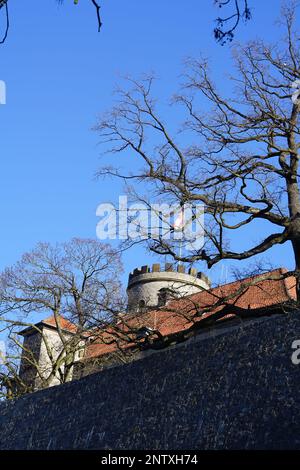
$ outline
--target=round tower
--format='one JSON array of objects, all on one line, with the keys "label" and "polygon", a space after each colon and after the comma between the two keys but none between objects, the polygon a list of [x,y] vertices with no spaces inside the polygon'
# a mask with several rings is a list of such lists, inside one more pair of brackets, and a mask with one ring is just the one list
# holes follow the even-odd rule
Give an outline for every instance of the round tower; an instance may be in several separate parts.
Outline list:
[{"label": "round tower", "polygon": [[148,266],[143,266],[134,270],[129,276],[127,292],[128,296],[128,311],[134,312],[142,312],[149,307],[163,306],[168,300],[196,293],[202,290],[206,290],[210,288],[210,281],[206,275],[198,271],[194,268],[190,268],[186,273],[184,265],[178,265],[176,269],[171,263],[166,263],[165,268],[162,270],[160,264],[153,264],[151,268]]}]

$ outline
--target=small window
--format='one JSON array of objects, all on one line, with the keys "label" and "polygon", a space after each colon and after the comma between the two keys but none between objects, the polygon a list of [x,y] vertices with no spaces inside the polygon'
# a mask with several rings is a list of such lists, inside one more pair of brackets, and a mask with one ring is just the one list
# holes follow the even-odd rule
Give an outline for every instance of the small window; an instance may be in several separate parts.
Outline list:
[{"label": "small window", "polygon": [[138,311],[140,312],[144,312],[146,308],[146,302],[144,300],[140,300],[138,304]]},{"label": "small window", "polygon": [[158,306],[160,307],[166,305],[166,303],[170,300],[177,298],[176,292],[172,289],[168,288],[163,288],[159,290],[158,297]]},{"label": "small window", "polygon": [[84,356],[84,349],[80,349],[78,352],[78,357],[81,358]]}]

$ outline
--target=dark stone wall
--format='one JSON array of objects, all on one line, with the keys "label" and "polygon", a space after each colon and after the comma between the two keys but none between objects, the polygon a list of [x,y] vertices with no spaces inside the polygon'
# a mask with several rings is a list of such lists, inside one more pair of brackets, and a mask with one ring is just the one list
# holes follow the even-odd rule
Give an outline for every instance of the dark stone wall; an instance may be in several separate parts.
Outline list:
[{"label": "dark stone wall", "polygon": [[291,360],[293,340],[300,339],[300,312],[241,324],[239,328],[233,330],[229,329],[221,334],[186,343],[178,347],[154,354],[130,364],[105,370],[71,383],[31,394],[12,403],[1,403],[0,408],[0,449],[229,449],[300,449],[300,366],[294,365]]}]

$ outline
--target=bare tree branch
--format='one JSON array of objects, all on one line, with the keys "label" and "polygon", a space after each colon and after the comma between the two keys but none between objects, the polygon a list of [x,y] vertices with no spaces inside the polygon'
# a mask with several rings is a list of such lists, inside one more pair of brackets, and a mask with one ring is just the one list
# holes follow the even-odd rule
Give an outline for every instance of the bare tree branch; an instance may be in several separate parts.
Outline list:
[{"label": "bare tree branch", "polygon": [[6,41],[8,34],[10,24],[9,19],[8,2],[8,0],[0,0],[0,11],[3,7],[5,8],[6,22],[6,28],[3,36],[0,40],[0,44],[2,44]]},{"label": "bare tree branch", "polygon": [[[215,4],[220,8],[226,7],[232,4],[234,5],[234,11],[226,17],[218,17],[216,20],[217,25],[214,31],[214,35],[216,40],[223,46],[227,41],[231,42],[233,40],[235,31],[237,28],[241,20],[248,21],[250,20],[252,16],[248,4],[248,0],[215,0]],[[229,27],[226,29],[227,25]]]}]

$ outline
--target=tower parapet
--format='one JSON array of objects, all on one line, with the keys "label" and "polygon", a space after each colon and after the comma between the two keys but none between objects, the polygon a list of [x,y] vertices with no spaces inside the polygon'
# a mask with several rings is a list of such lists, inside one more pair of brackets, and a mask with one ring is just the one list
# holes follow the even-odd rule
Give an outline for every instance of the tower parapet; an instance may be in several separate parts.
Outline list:
[{"label": "tower parapet", "polygon": [[135,269],[129,274],[129,278],[127,291],[128,297],[128,311],[142,311],[148,307],[162,306],[170,298],[177,298],[196,293],[202,290],[210,289],[211,285],[209,278],[203,273],[194,268],[185,269],[185,266],[181,265],[175,266],[171,263],[166,263],[164,267],[159,264],[153,264],[151,267],[147,265]]}]

